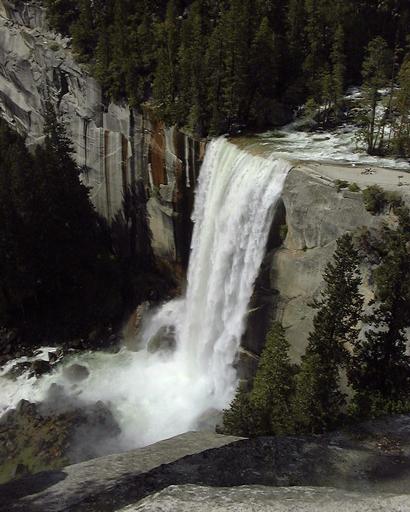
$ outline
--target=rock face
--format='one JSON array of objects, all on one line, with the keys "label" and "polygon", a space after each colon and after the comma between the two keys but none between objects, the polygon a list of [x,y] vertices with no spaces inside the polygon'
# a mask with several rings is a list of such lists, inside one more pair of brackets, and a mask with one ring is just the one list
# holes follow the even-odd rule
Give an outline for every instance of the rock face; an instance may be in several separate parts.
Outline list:
[{"label": "rock face", "polygon": [[[384,511],[409,511],[410,459],[410,416],[399,416],[357,426],[353,429],[320,436],[300,437],[241,439],[203,432],[189,433],[131,452],[109,456],[66,467],[62,470],[43,473],[0,486],[0,511],[58,512],[63,511],[89,512],[135,510],[180,510],[209,511],[268,510],[275,511],[300,510],[305,512],[346,510],[350,511],[377,510]],[[189,487],[173,487],[140,503],[140,500],[170,486],[185,486]],[[248,495],[240,486],[250,486]],[[198,495],[192,496],[194,489]]]},{"label": "rock face", "polygon": [[230,488],[223,488],[186,485],[184,486],[171,486],[164,490],[143,500],[138,504],[125,507],[117,512],[173,512],[177,510],[181,512],[250,512],[297,512],[359,512],[410,512],[409,495],[386,495],[370,494],[364,495],[331,488],[303,487],[284,487],[272,488],[264,486],[245,486]]},{"label": "rock face", "polygon": [[119,428],[110,410],[101,401],[94,404],[84,404],[72,401],[54,384],[54,389],[50,391],[50,396],[48,400],[40,404],[31,403],[25,400],[21,400],[15,409],[9,411],[0,418],[0,482],[2,483],[14,477],[20,477],[27,473],[35,473],[45,469],[58,468],[68,464],[82,461],[106,453],[108,445],[115,446],[116,438],[120,432]]},{"label": "rock face", "polygon": [[[246,335],[243,342],[244,347],[255,354],[260,354],[269,318],[273,314],[273,318],[281,322],[285,328],[291,347],[291,355],[297,361],[302,354],[306,346],[308,334],[311,330],[315,311],[310,305],[313,299],[318,298],[323,284],[323,272],[326,265],[332,258],[336,247],[336,240],[347,232],[352,232],[363,227],[379,229],[384,221],[389,221],[389,214],[373,216],[364,208],[362,192],[351,192],[347,189],[338,192],[333,180],[321,175],[321,171],[315,171],[306,164],[294,166],[286,179],[282,197],[284,211],[279,223],[288,227],[286,237],[281,245],[270,247],[257,282]],[[373,297],[368,264],[362,264],[363,279],[362,292],[367,301]],[[396,189],[406,201],[410,203],[406,190]],[[393,173],[392,184],[398,181]],[[338,170],[343,178],[343,166]],[[361,177],[359,168],[356,173]]]},{"label": "rock face", "polygon": [[185,265],[187,261],[191,232],[190,219],[193,197],[193,188],[203,153],[203,144],[171,128],[167,128],[147,108],[142,114],[124,105],[103,105],[100,86],[73,57],[70,51],[70,41],[48,30],[44,8],[39,1],[0,0],[0,115],[19,131],[27,135],[28,146],[40,143],[43,137],[43,109],[47,96],[56,105],[69,130],[78,164],[84,168],[83,180],[91,187],[91,199],[99,212],[110,221],[121,207],[123,191],[138,178],[143,179],[150,197],[148,207],[153,235],[153,245],[157,255]]},{"label": "rock face", "polygon": [[[283,245],[272,257],[270,271],[270,284],[278,292],[276,304],[276,318],[281,320],[286,330],[295,356],[301,355],[304,350],[307,338],[307,333],[311,330],[313,317],[315,312],[309,305],[313,299],[318,298],[323,283],[322,274],[325,266],[332,258],[336,245],[336,240],[342,235],[362,227],[379,227],[383,218],[374,216],[365,210],[361,193],[353,193],[347,190],[338,192],[332,182],[314,176],[301,166],[291,171],[285,184],[283,199],[286,212],[287,235]],[[363,291],[366,297],[371,293],[365,281]]]}]

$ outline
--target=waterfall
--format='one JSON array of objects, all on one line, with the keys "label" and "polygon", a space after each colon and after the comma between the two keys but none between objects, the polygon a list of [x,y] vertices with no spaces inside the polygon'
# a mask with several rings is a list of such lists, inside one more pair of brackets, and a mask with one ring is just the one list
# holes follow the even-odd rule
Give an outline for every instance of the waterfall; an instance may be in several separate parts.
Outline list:
[{"label": "waterfall", "polygon": [[165,420],[166,430],[175,426],[175,433],[195,428],[197,420],[208,411],[220,410],[227,406],[232,398],[236,387],[236,373],[233,366],[245,327],[247,311],[253,288],[264,254],[268,235],[275,209],[290,165],[287,161],[258,157],[241,150],[222,137],[209,143],[201,170],[196,192],[193,217],[194,228],[185,297],[168,302],[150,319],[143,334],[144,346],[148,345],[151,338],[159,331],[172,334],[176,340],[176,351],[166,359],[161,359],[163,388],[160,392],[166,410],[170,409],[170,417]]},{"label": "waterfall", "polygon": [[[234,394],[237,380],[234,364],[245,327],[247,311],[256,278],[264,255],[268,234],[275,210],[290,164],[286,161],[254,156],[221,138],[213,141],[208,145],[197,186],[193,216],[194,226],[186,292],[184,296],[166,303],[144,320],[138,352],[132,352],[125,348],[116,354],[95,352],[74,356],[70,363],[77,362],[88,366],[90,374],[86,381],[76,384],[75,388],[65,380],[63,368],[43,377],[34,386],[28,375],[19,379],[17,390],[14,383],[5,381],[0,399],[5,395],[5,403],[11,405],[22,397],[41,401],[52,383],[60,384],[86,402],[101,400],[109,404],[122,430],[122,447],[126,449],[146,445],[200,427],[207,417],[212,419],[216,412],[228,406]],[[152,350],[157,340],[167,346],[164,350]]]}]

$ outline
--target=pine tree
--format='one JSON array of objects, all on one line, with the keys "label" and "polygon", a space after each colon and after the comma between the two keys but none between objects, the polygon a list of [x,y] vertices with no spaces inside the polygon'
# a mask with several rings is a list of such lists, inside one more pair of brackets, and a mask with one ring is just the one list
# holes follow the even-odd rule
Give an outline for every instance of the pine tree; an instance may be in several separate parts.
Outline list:
[{"label": "pine tree", "polygon": [[266,338],[266,344],[263,350],[250,397],[250,405],[254,416],[253,435],[281,435],[291,433],[294,429],[291,407],[291,401],[294,391],[294,369],[288,354],[290,346],[286,339],[285,332],[281,324],[275,322],[271,327]]},{"label": "pine tree", "polygon": [[370,42],[366,50],[366,54],[362,68],[364,98],[363,105],[366,112],[364,120],[364,128],[362,132],[362,137],[366,143],[368,154],[376,154],[382,152],[382,147],[383,141],[381,135],[385,120],[384,115],[380,120],[376,117],[379,94],[379,89],[386,85],[388,78],[388,74],[390,67],[390,53],[386,41],[382,38],[378,36]]},{"label": "pine tree", "polygon": [[307,52],[303,67],[306,76],[308,80],[309,93],[319,104],[321,99],[318,94],[320,90],[320,80],[323,67],[325,63],[324,46],[323,36],[324,32],[323,27],[324,20],[320,8],[320,4],[318,0],[305,0],[305,6],[307,19],[305,28],[307,43]]},{"label": "pine tree", "polygon": [[126,0],[115,0],[114,5],[114,19],[111,26],[110,37],[110,50],[111,58],[108,69],[108,73],[110,77],[110,87],[109,91],[110,97],[117,101],[125,97],[125,92],[126,78],[131,71],[133,64],[130,59],[130,52],[128,24],[128,16]]},{"label": "pine tree", "polygon": [[354,355],[349,375],[352,386],[356,393],[353,401],[356,414],[363,416],[371,416],[387,413],[410,411],[410,401],[408,397],[410,390],[410,359],[406,352],[407,344],[405,330],[410,324],[410,260],[408,247],[410,240],[410,226],[408,209],[402,206],[399,212],[400,225],[397,231],[386,227],[384,241],[385,252],[382,262],[375,272],[375,280],[377,288],[377,296],[373,304],[373,310],[366,319],[367,327],[364,338],[357,340],[354,346]]},{"label": "pine tree", "polygon": [[350,234],[344,234],[338,241],[333,261],[326,266],[324,274],[325,287],[320,300],[315,302],[314,306],[318,311],[314,318],[312,331],[309,335],[306,353],[302,361],[300,373],[297,379],[296,395],[294,402],[294,412],[301,429],[313,432],[319,432],[332,428],[339,417],[344,403],[344,397],[339,388],[339,377],[341,369],[348,363],[348,346],[354,343],[358,335],[358,324],[361,318],[363,303],[363,298],[359,292],[361,280],[359,269],[359,255],[355,248]]},{"label": "pine tree", "polygon": [[289,0],[287,8],[286,19],[286,49],[289,53],[289,57],[285,61],[285,74],[288,84],[284,97],[289,104],[299,105],[304,102],[306,95],[306,80],[303,71],[303,64],[305,60],[307,52],[307,45],[305,29],[306,23],[305,0]]},{"label": "pine tree", "polygon": [[24,139],[8,127],[5,121],[0,120],[0,321],[8,325],[17,318],[22,324],[26,319],[26,305],[35,299],[34,290],[35,277],[31,269],[31,260],[32,256],[29,242],[31,226],[29,200],[33,192],[29,177],[35,164],[24,143]]},{"label": "pine tree", "polygon": [[340,116],[343,98],[346,67],[345,62],[344,39],[344,32],[343,27],[340,23],[336,30],[331,53],[332,71],[332,102],[336,110],[336,115]]},{"label": "pine tree", "polygon": [[253,123],[255,121],[257,126],[265,126],[273,122],[275,113],[272,99],[275,95],[278,81],[278,53],[273,32],[269,25],[268,17],[264,17],[261,22],[253,40],[252,44],[250,60],[250,72],[253,77],[253,89],[250,93],[250,115]]},{"label": "pine tree", "polygon": [[223,412],[223,433],[230,435],[241,436],[253,436],[253,411],[252,411],[249,399],[249,394],[243,384],[240,384],[233,400],[230,405],[230,407]]},{"label": "pine tree", "polygon": [[191,132],[201,135],[205,134],[206,114],[206,79],[207,75],[203,55],[203,49],[207,47],[207,40],[205,36],[206,28],[206,19],[207,13],[205,10],[204,2],[200,0],[196,0],[190,7],[187,19],[184,22],[180,48],[179,53],[179,82],[178,121],[182,124],[186,124],[188,128]]},{"label": "pine tree", "polygon": [[339,384],[339,367],[332,361],[327,361],[322,354],[310,350],[303,356],[299,372],[296,378],[296,389],[292,406],[293,416],[296,430],[302,433],[321,433],[337,426],[340,420],[342,408],[345,404],[345,395],[340,391]]},{"label": "pine tree", "polygon": [[77,0],[46,0],[47,12],[47,16],[51,25],[56,31],[66,35],[70,35],[70,29],[73,23],[75,23],[78,18],[79,12]]},{"label": "pine tree", "polygon": [[410,54],[407,54],[404,59],[398,75],[398,80],[399,88],[395,94],[394,101],[394,107],[397,112],[398,119],[393,131],[392,149],[393,153],[405,158],[410,156]]},{"label": "pine tree", "polygon": [[153,95],[158,104],[166,122],[171,123],[175,123],[177,116],[177,109],[175,104],[177,97],[178,71],[177,61],[179,42],[179,36],[177,20],[177,10],[175,0],[169,0],[167,7],[165,21],[157,25],[156,32],[156,37],[158,42],[157,65],[153,87]]},{"label": "pine tree", "polygon": [[111,60],[111,54],[109,36],[107,27],[100,25],[98,33],[99,35],[95,55],[94,74],[101,86],[103,91],[103,98],[106,103],[109,98],[109,93],[111,81],[111,78],[108,72],[109,64]]},{"label": "pine tree", "polygon": [[97,36],[95,28],[93,9],[91,0],[79,0],[78,5],[79,12],[78,19],[73,24],[71,28],[71,32],[73,39],[73,45],[81,61],[87,62],[92,58],[95,47],[97,43]]},{"label": "pine tree", "polygon": [[208,49],[205,58],[206,64],[206,68],[208,72],[208,78],[206,83],[207,87],[207,102],[209,106],[209,120],[208,133],[211,135],[217,135],[224,132],[227,128],[223,112],[223,99],[222,88],[225,74],[224,61],[224,34],[222,24],[217,24],[210,36]]}]

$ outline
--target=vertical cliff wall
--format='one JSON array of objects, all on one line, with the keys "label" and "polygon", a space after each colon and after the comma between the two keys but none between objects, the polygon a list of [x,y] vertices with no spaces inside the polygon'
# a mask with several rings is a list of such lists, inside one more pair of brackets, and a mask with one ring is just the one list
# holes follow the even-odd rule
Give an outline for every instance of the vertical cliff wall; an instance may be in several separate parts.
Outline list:
[{"label": "vertical cliff wall", "polygon": [[152,111],[137,112],[126,105],[103,105],[100,86],[74,58],[70,50],[70,41],[50,31],[47,26],[44,8],[37,1],[0,0],[0,115],[19,131],[27,135],[27,144],[33,146],[42,142],[44,120],[42,115],[46,97],[50,98],[65,121],[72,139],[77,162],[84,170],[83,180],[91,187],[91,198],[99,213],[110,221],[120,209],[125,188],[138,178],[144,179],[149,197],[148,209],[150,214],[154,251],[160,256],[177,263],[187,264],[191,227],[189,218],[193,200],[193,188],[203,154],[203,143],[165,126]]}]

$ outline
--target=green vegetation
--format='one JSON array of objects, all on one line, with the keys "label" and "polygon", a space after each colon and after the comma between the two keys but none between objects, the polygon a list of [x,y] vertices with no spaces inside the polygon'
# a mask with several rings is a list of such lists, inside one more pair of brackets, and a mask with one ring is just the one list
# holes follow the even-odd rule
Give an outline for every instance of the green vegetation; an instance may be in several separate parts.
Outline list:
[{"label": "green vegetation", "polygon": [[339,381],[341,371],[348,361],[347,347],[355,340],[358,334],[357,326],[362,315],[363,299],[359,292],[359,288],[361,281],[359,269],[359,258],[357,250],[354,248],[351,235],[347,234],[338,239],[334,260],[327,265],[324,274],[325,287],[320,300],[312,305],[318,310],[313,321],[313,330],[309,335],[307,348],[296,381],[296,392],[294,402],[294,412],[298,430],[315,433],[325,431],[338,423],[342,408],[346,401],[340,390]]},{"label": "green vegetation", "polygon": [[288,355],[289,347],[283,327],[279,323],[274,323],[268,333],[266,339],[266,344],[262,354],[257,374],[254,381],[252,390],[249,394],[244,386],[240,386],[229,410],[225,411],[224,418],[224,429],[234,435],[255,435],[284,434],[292,432],[293,427],[291,409],[291,401],[294,391],[294,367],[291,363]]},{"label": "green vegetation", "polygon": [[351,192],[360,192],[361,189],[360,188],[357,184],[358,183],[352,182],[354,183],[349,184],[348,189]]},{"label": "green vegetation", "polygon": [[339,192],[343,189],[344,189],[348,188],[349,184],[346,180],[340,180],[338,179],[334,181],[334,182],[336,186],[337,191]]},{"label": "green vegetation", "polygon": [[[127,98],[131,104],[139,109],[143,102],[150,101],[168,123],[175,123],[201,135],[234,132],[242,127],[256,128],[283,123],[290,119],[294,108],[306,103],[320,125],[332,125],[344,115],[343,94],[346,86],[364,81],[366,90],[364,132],[371,153],[381,151],[386,137],[375,121],[374,99],[379,96],[376,88],[388,86],[402,64],[399,79],[405,92],[409,74],[404,53],[410,15],[410,7],[406,2],[362,0],[268,0],[222,0],[157,0],[150,2],[143,0],[45,0],[51,25],[64,34],[71,34],[78,59],[87,64],[103,86],[106,100]],[[401,113],[393,145],[400,152],[407,152],[408,108],[408,93],[404,92],[390,102],[389,113],[394,102]]]},{"label": "green vegetation", "polygon": [[288,232],[288,228],[287,224],[282,224],[279,229],[279,236],[281,241],[284,242],[287,236]]},{"label": "green vegetation", "polygon": [[145,281],[142,276],[150,273],[153,263],[146,217],[144,188],[138,184],[125,196],[123,212],[116,218],[111,228],[97,215],[89,199],[88,190],[79,180],[80,171],[72,157],[71,146],[63,125],[56,117],[49,103],[45,111],[46,133],[44,146],[37,148],[34,155],[29,154],[22,137],[8,128],[5,122],[0,122],[0,323],[8,327],[20,327],[31,340],[85,335],[97,326],[108,326],[120,320],[129,307],[142,300],[147,292]]},{"label": "green vegetation", "polygon": [[399,224],[397,229],[385,227],[381,238],[373,249],[378,252],[381,262],[374,274],[377,291],[376,299],[371,303],[372,309],[365,319],[368,327],[364,338],[356,339],[353,344],[354,351],[350,369],[350,380],[356,393],[352,405],[354,412],[360,416],[375,416],[385,413],[406,412],[410,411],[410,359],[406,352],[406,339],[405,330],[410,324],[410,259],[409,254],[410,232],[410,219],[409,210],[402,205],[396,209]]},{"label": "green vegetation", "polygon": [[[328,264],[324,273],[325,284],[320,300],[313,304],[317,310],[305,353],[298,368],[292,365],[288,356],[289,347],[282,326],[274,324],[267,337],[266,344],[251,392],[241,386],[229,410],[225,411],[224,428],[227,433],[247,436],[294,433],[320,433],[343,425],[354,420],[376,417],[386,414],[410,412],[410,358],[407,354],[405,329],[410,326],[410,211],[396,197],[393,210],[397,218],[397,227],[386,226],[378,233],[361,232],[359,239],[360,250],[379,263],[373,273],[376,294],[370,304],[370,312],[363,313],[364,300],[359,290],[361,284],[359,251],[349,233],[338,240],[333,261]],[[341,389],[340,380],[344,373],[354,396],[348,401]]]},{"label": "green vegetation", "polygon": [[402,206],[402,201],[399,194],[395,192],[388,191],[384,191],[379,185],[373,185],[366,188],[363,192],[363,198],[366,209],[373,214],[378,214],[382,212],[387,207],[395,209]]}]

